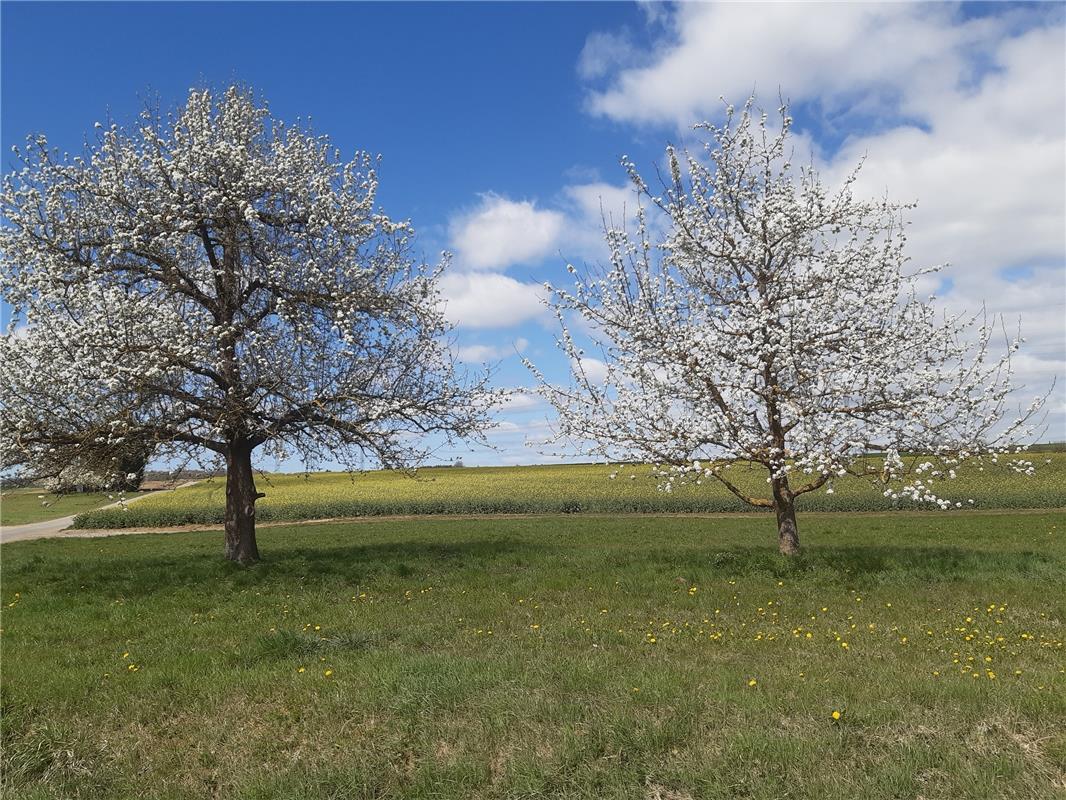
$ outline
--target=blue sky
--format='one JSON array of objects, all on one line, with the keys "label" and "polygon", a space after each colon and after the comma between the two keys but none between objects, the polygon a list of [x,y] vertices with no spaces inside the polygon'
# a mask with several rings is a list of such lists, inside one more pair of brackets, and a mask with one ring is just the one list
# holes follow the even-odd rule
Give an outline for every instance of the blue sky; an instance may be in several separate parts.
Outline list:
[{"label": "blue sky", "polygon": [[[667,141],[687,140],[690,123],[720,115],[719,94],[739,104],[754,87],[772,108],[779,89],[794,102],[799,147],[810,149],[828,181],[837,179],[865,153],[864,188],[922,202],[913,219],[912,254],[917,263],[953,262],[943,299],[949,308],[989,308],[1012,319],[1021,313],[1030,346],[1019,370],[1033,389],[1066,375],[1063,154],[1066,150],[1063,7],[1058,4],[717,6],[613,3],[191,4],[6,3],[2,3],[2,139],[5,152],[31,132],[44,132],[59,149],[77,150],[96,119],[130,120],[150,97],[177,106],[192,86],[243,83],[256,87],[281,119],[307,118],[347,153],[360,149],[383,154],[381,204],[392,216],[412,218],[428,260],[445,247],[456,254],[445,288],[464,359],[499,361],[498,383],[519,389],[533,384],[513,353],[519,349],[557,376],[566,366],[552,350],[553,329],[537,302],[537,285],[561,277],[565,263],[600,259],[599,210],[620,214],[629,196],[618,160],[626,152],[651,172]],[[463,455],[468,463],[529,463],[546,457],[527,443],[542,436],[547,410],[523,393],[493,437],[498,451],[455,449],[439,452],[439,461]],[[1051,407],[1049,438],[1066,439],[1066,413],[1060,392]]]}]

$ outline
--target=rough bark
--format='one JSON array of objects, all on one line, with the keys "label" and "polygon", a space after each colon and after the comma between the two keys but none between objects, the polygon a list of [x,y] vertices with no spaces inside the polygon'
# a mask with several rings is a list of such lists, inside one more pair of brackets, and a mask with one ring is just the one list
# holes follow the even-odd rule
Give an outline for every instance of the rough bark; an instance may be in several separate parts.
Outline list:
[{"label": "rough bark", "polygon": [[789,556],[799,555],[800,548],[794,498],[786,478],[772,480],[775,513],[777,518],[779,541],[779,549],[782,554]]},{"label": "rough bark", "polygon": [[230,444],[226,457],[227,463],[225,528],[225,559],[242,564],[250,564],[259,561],[255,532],[255,503],[262,495],[256,491],[251,461],[252,446],[248,443],[238,441]]}]

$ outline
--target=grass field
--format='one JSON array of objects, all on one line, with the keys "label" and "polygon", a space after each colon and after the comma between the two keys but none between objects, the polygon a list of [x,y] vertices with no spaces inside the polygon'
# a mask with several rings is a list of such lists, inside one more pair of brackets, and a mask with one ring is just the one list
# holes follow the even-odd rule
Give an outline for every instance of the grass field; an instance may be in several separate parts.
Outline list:
[{"label": "grass field", "polygon": [[[63,495],[55,495],[38,488],[24,488],[5,491],[0,495],[0,525],[6,526],[24,524],[80,514],[114,502],[118,494],[110,496],[106,493],[78,493]],[[139,493],[127,493],[127,497],[135,496]]]},{"label": "grass field", "polygon": [[[308,478],[301,475],[261,476],[257,486],[267,496],[256,504],[260,521],[408,514],[695,512],[751,511],[718,483],[682,487],[669,494],[659,492],[647,466],[624,467],[613,481],[608,477],[614,469],[603,465],[551,466],[423,469],[415,479],[395,472],[371,472],[353,477],[342,473],[317,473]],[[1066,508],[1066,453],[1049,453],[1032,457],[1038,472],[1029,477],[991,468],[982,473],[973,468],[961,469],[958,479],[949,483],[944,495],[967,506],[970,498],[978,508]],[[83,514],[74,523],[82,528],[147,527],[187,524],[222,524],[224,507],[224,479],[216,478],[176,492],[140,501],[125,511],[114,509]],[[855,478],[836,481],[833,494],[817,492],[799,498],[800,510],[847,511],[880,510],[909,506],[903,501],[887,500],[877,488]],[[732,478],[754,493],[766,494],[765,473],[754,469],[735,468]]]},{"label": "grass field", "polygon": [[267,528],[258,535],[266,561],[250,570],[223,563],[220,532],[23,542],[3,546],[3,772],[11,798],[659,798],[1062,798],[1066,792],[1066,539],[1063,513],[1003,514],[805,514],[800,521],[808,552],[793,562],[774,554],[769,519],[600,518],[568,515],[506,520],[423,519]]}]

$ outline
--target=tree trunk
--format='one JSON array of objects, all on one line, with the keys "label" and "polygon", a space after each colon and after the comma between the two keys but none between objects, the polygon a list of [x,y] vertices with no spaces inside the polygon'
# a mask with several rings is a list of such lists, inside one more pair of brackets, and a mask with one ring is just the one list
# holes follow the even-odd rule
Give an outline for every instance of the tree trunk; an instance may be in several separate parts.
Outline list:
[{"label": "tree trunk", "polygon": [[774,508],[777,518],[779,541],[779,550],[783,555],[794,556],[799,554],[800,548],[794,498],[788,485],[787,477],[772,480],[774,503]]},{"label": "tree trunk", "polygon": [[239,441],[230,444],[226,457],[227,465],[225,527],[225,559],[243,564],[250,564],[259,560],[255,534],[255,502],[261,496],[256,490],[251,462],[252,447],[247,443]]}]

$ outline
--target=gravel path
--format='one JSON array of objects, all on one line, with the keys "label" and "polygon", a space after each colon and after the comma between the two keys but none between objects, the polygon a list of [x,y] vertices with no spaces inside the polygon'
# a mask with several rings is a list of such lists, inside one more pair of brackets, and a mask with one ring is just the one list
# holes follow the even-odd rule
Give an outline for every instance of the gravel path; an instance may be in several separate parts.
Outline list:
[{"label": "gravel path", "polygon": [[[0,544],[9,542],[54,537],[61,535],[68,528],[72,525],[75,515],[71,515],[54,519],[28,524],[0,527]],[[160,492],[153,492],[149,494],[141,495],[128,499],[127,504],[136,502],[146,497],[154,496]],[[193,485],[199,481],[190,481],[174,488],[160,491],[167,492]],[[121,503],[117,502],[101,507],[108,508],[117,506]],[[121,533],[121,530],[116,530],[111,533]],[[77,537],[77,533],[66,534]]]}]

